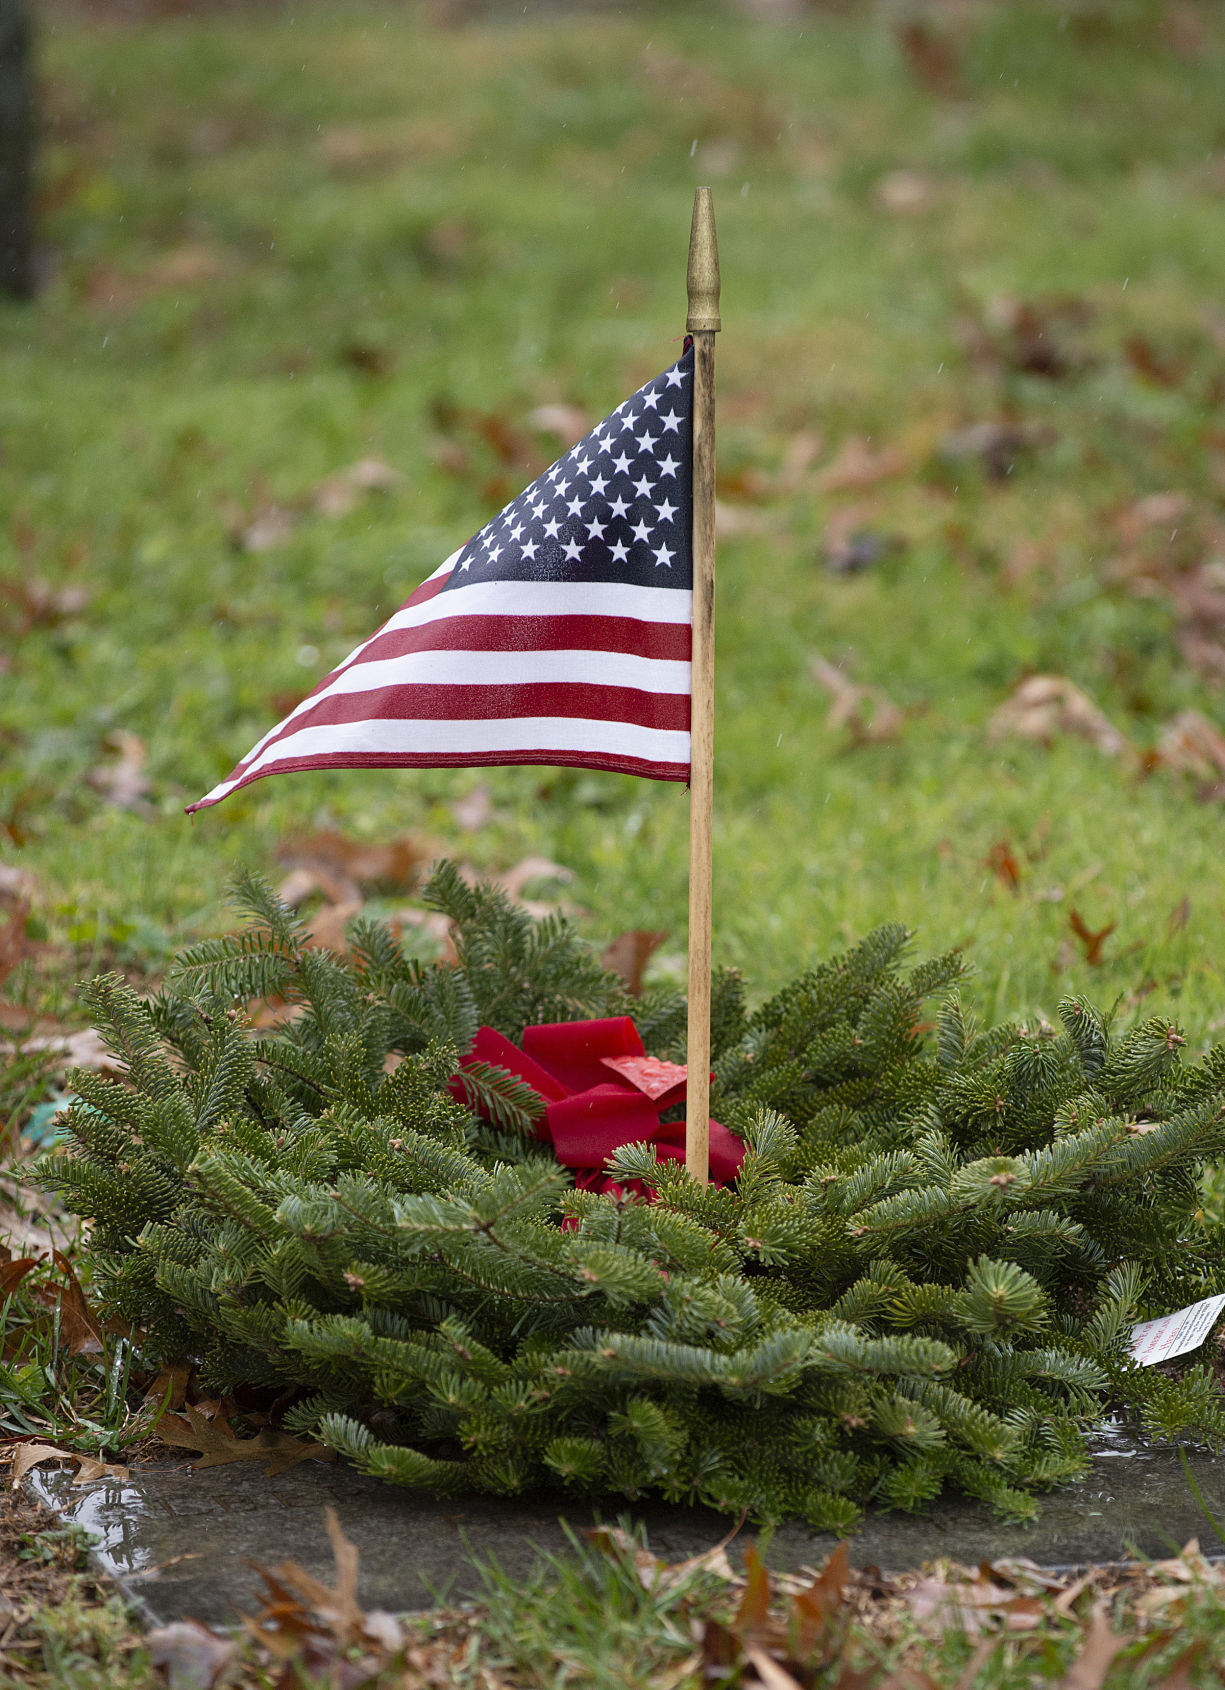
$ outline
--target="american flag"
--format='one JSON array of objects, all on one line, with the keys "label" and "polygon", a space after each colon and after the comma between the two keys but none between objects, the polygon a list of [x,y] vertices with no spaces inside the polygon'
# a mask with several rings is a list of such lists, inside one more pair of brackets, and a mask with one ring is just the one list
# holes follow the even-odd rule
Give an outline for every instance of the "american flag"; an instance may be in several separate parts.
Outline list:
[{"label": "american flag", "polygon": [[423,767],[522,764],[570,765],[683,782],[690,776],[691,524],[693,353],[689,344],[678,361],[631,396],[439,567],[389,620],[320,683],[223,781],[190,809],[209,807],[254,780],[279,772],[369,767]]}]

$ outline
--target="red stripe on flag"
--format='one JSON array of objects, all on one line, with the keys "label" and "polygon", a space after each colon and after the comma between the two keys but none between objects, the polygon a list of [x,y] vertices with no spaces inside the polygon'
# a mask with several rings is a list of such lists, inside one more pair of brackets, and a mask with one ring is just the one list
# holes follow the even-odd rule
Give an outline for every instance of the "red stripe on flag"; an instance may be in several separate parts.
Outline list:
[{"label": "red stripe on flag", "polygon": [[450,577],[450,572],[438,574],[429,578],[419,586],[399,608],[401,610],[427,602],[442,591]]},{"label": "red stripe on flag", "polygon": [[691,660],[691,629],[690,625],[648,622],[631,618],[573,615],[540,616],[484,615],[443,617],[416,628],[389,629],[375,636],[349,669],[357,669],[361,664],[431,650],[515,651],[591,650],[675,661]]},{"label": "red stripe on flag", "polygon": [[[331,753],[314,757],[290,758],[236,780],[223,796],[269,776],[284,772],[327,772],[334,769],[529,766],[577,767],[687,784],[691,765],[600,753],[557,750],[544,746],[520,752],[401,753]],[[220,802],[222,798],[207,798],[188,807],[191,813]]]},{"label": "red stripe on flag", "polygon": [[420,720],[496,720],[529,717],[571,717],[584,720],[613,721],[672,731],[688,731],[690,722],[690,695],[650,693],[633,688],[575,683],[529,683],[502,685],[448,683],[432,685],[399,684],[371,691],[325,695],[295,717],[260,749],[262,756],[283,738],[307,728],[373,721]]}]

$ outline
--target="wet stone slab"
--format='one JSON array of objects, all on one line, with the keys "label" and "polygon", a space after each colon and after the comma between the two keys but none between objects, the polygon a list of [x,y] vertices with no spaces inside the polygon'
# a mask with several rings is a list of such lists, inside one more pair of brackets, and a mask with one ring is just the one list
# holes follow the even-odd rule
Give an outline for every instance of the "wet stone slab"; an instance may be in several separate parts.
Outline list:
[{"label": "wet stone slab", "polygon": [[[442,1501],[365,1478],[345,1466],[308,1463],[270,1480],[244,1464],[201,1471],[158,1465],[134,1469],[130,1481],[74,1489],[66,1472],[36,1473],[27,1482],[34,1495],[94,1535],[93,1564],[116,1579],[152,1622],[190,1617],[223,1625],[256,1608],[260,1583],[250,1561],[272,1566],[289,1557],[330,1583],[333,1569],[323,1510],[330,1504],[361,1554],[361,1598],[365,1606],[400,1611],[479,1597],[482,1582],[471,1558],[496,1559],[513,1578],[528,1579],[542,1552],[567,1550],[566,1521],[574,1531],[628,1514],[646,1527],[652,1549],[668,1561],[700,1553],[726,1534],[727,1520],[708,1510],[611,1500],[602,1508],[583,1507],[548,1496],[509,1500],[475,1497]],[[1007,1525],[968,1501],[943,1502],[927,1516],[869,1515],[850,1545],[854,1562],[897,1572],[943,1555],[972,1565],[986,1557],[1021,1555],[1055,1568],[1168,1554],[1196,1535],[1208,1553],[1222,1548],[1189,1485],[1177,1452],[1112,1438],[1099,1441],[1091,1476],[1044,1499],[1040,1521],[1032,1526]],[[791,1522],[774,1533],[765,1560],[780,1571],[820,1563],[836,1540]],[[1188,1451],[1191,1469],[1208,1509],[1225,1522],[1225,1462],[1200,1451]]]}]

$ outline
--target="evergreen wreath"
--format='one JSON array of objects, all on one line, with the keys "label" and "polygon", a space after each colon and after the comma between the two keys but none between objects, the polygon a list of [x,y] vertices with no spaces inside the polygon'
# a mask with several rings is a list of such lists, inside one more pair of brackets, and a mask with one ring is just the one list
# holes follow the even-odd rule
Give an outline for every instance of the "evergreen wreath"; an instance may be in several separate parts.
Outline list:
[{"label": "evergreen wreath", "polygon": [[[750,1011],[736,972],[714,982],[712,1109],[749,1147],[734,1188],[702,1188],[638,1143],[619,1151],[611,1171],[655,1190],[654,1203],[577,1191],[532,1130],[543,1104],[530,1086],[492,1066],[466,1071],[469,1110],[447,1087],[481,1022],[518,1041],[528,1023],[633,1013],[650,1053],[683,1061],[687,1006],[674,990],[631,999],[562,918],[539,920],[445,862],[432,873],[425,900],[453,920],[458,966],[408,959],[386,925],[357,923],[348,959],[307,946],[305,926],[253,875],[239,882],[251,926],[183,952],[159,994],[144,1000],[112,973],[87,986],[86,999],[126,1078],[76,1071],[65,1145],[39,1163],[38,1176],[89,1221],[94,1281],[110,1312],[131,1324],[147,1361],[195,1356],[214,1387],[272,1386],[289,1400],[284,1425],[324,1440],[368,1474],[445,1494],[555,1485],[589,1495],[662,1496],[847,1533],[864,1505],[918,1510],[949,1484],[1014,1518],[1036,1513],[1034,1494],[1086,1470],[1086,1431],[1110,1409],[1132,1413],[1151,1436],[1225,1437],[1225,1410],[1210,1366],[1141,1371],[1126,1356],[1130,1322],[1225,1289],[1224,1238],[1197,1213],[1200,1170],[1225,1148],[1225,1048],[1187,1066],[1177,1028],[1153,1018],[1121,1035],[1082,997],[1060,1004],[1061,1029],[1010,1022],[979,1033],[955,991],[963,966],[956,952],[906,968],[907,930],[887,924]],[[255,1032],[242,1006],[271,997],[295,1006],[295,1016],[270,1032]]]}]

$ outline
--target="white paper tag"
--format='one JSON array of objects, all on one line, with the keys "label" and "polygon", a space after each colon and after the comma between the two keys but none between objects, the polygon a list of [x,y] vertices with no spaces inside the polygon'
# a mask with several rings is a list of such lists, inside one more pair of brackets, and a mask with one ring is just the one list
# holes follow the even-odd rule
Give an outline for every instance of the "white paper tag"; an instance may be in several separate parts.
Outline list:
[{"label": "white paper tag", "polygon": [[1135,1325],[1131,1335],[1131,1356],[1140,1366],[1149,1366],[1184,1354],[1199,1347],[1208,1336],[1225,1303],[1225,1293],[1207,1299],[1165,1316]]}]

